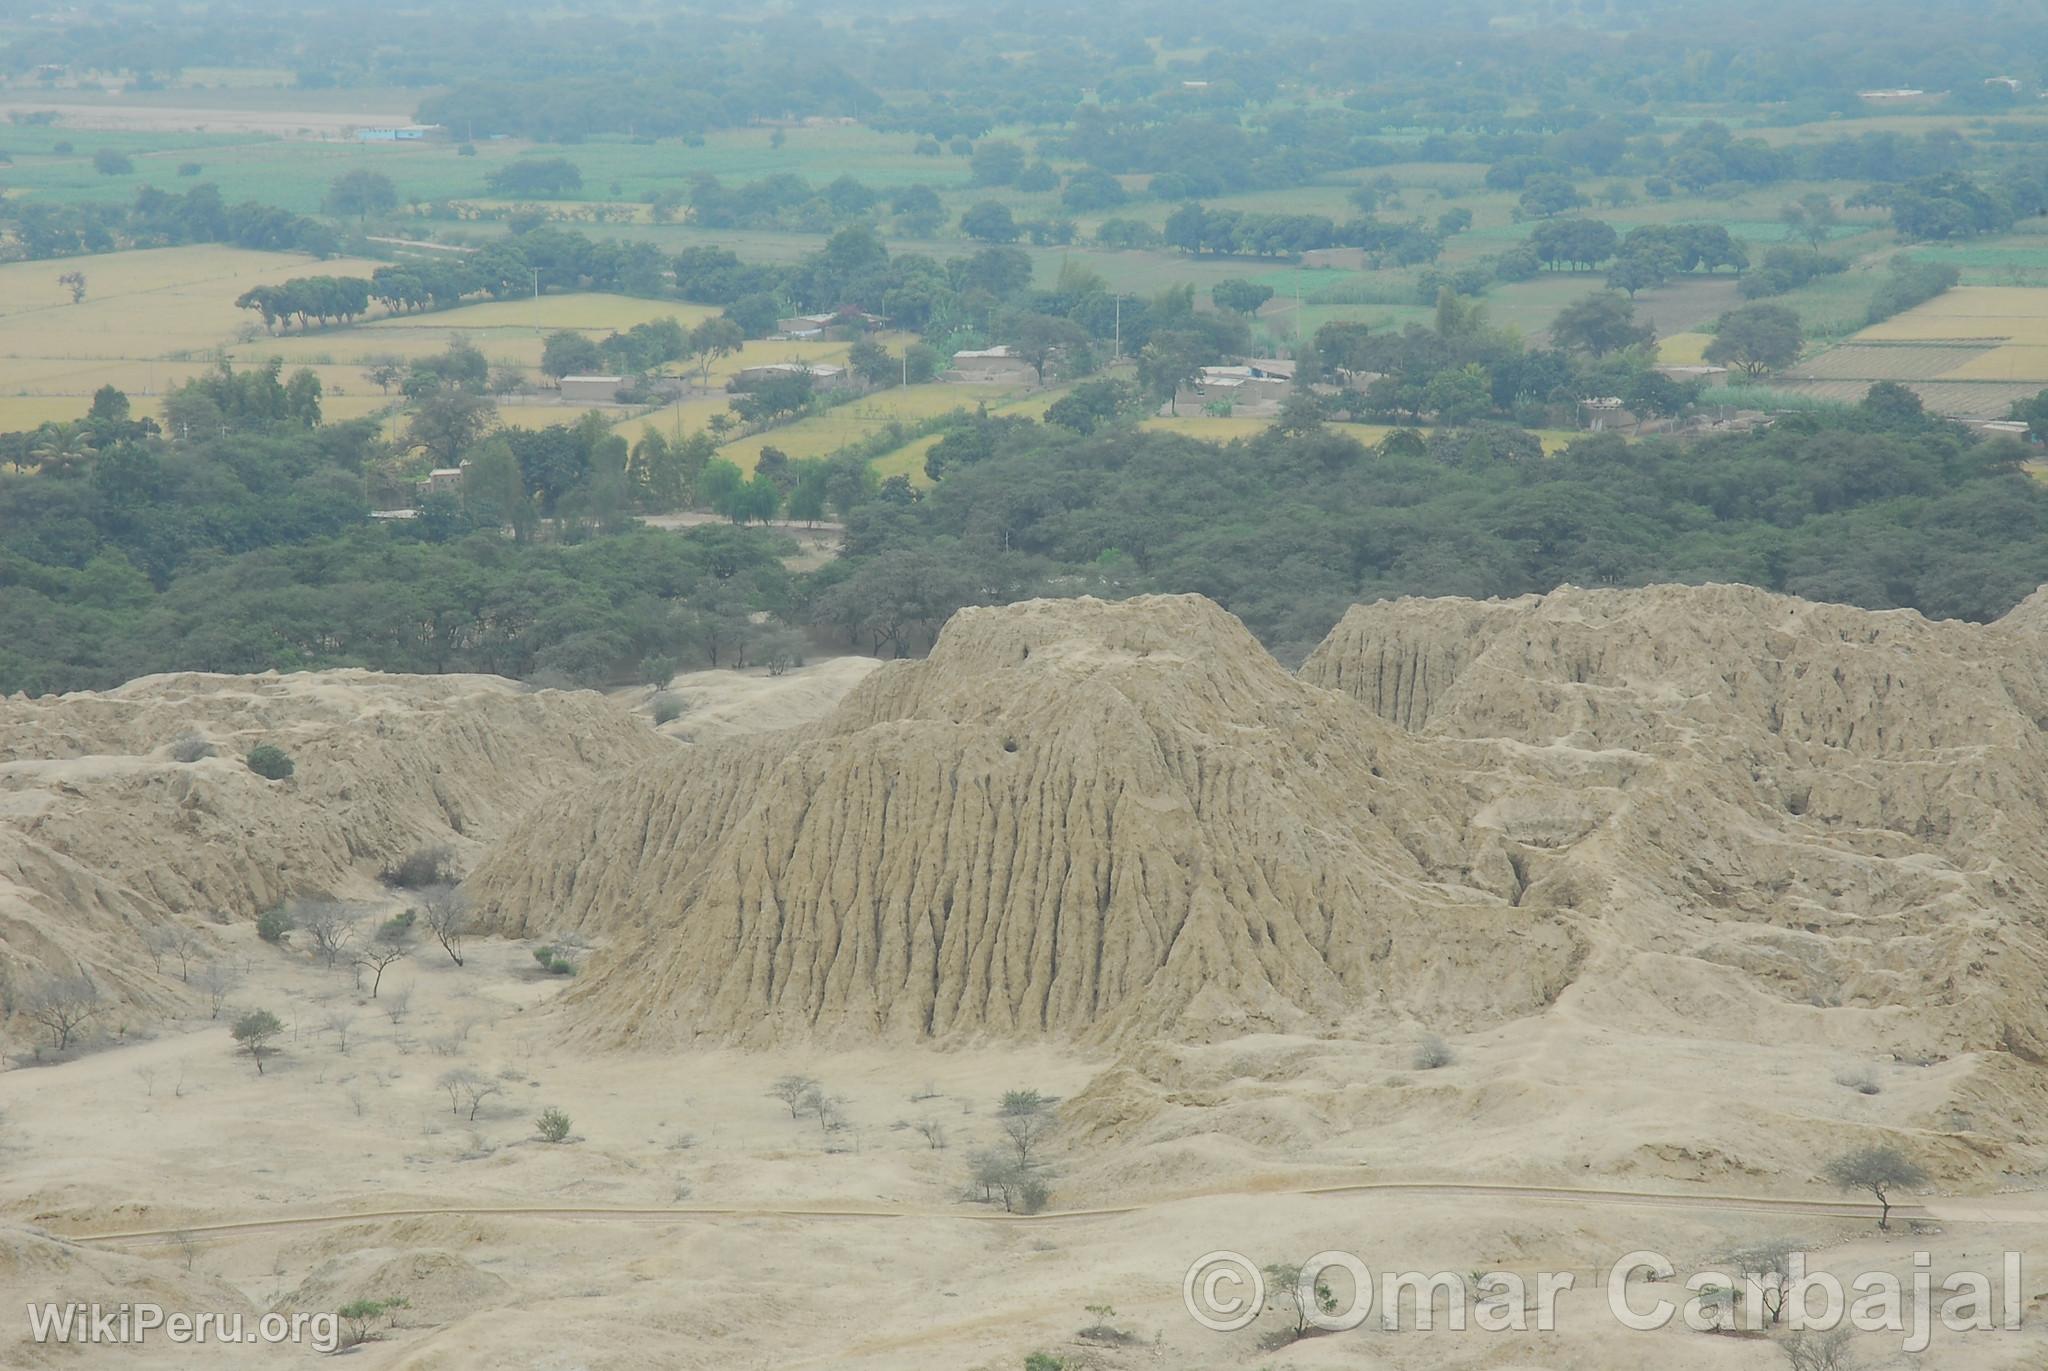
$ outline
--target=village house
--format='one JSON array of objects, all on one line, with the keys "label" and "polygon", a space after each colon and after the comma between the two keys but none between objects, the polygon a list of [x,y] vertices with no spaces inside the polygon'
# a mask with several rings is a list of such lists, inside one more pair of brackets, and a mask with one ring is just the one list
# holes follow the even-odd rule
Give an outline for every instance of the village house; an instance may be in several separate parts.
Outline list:
[{"label": "village house", "polygon": [[779,376],[804,373],[810,374],[813,391],[832,391],[847,388],[852,384],[853,376],[847,368],[838,365],[787,361],[745,367],[734,374],[729,388],[742,391],[754,388]]},{"label": "village house", "polygon": [[618,403],[618,392],[625,383],[622,376],[563,376],[558,383],[560,398],[566,403],[599,404]]},{"label": "village house", "polygon": [[842,328],[864,332],[873,330],[887,323],[884,317],[857,311],[846,311],[798,315],[777,319],[776,336],[785,339],[814,339],[822,337],[829,329]]},{"label": "village house", "polygon": [[433,468],[427,475],[418,479],[415,484],[417,496],[420,500],[439,494],[459,494],[470,462],[465,460],[455,467]]},{"label": "village house", "polygon": [[1296,364],[1288,359],[1248,359],[1243,363],[1227,366],[1206,366],[1177,390],[1173,406],[1190,405],[1200,408],[1227,403],[1233,413],[1276,413],[1294,389]]},{"label": "village house", "polygon": [[940,379],[948,382],[986,384],[1036,384],[1037,371],[1028,361],[1017,355],[1005,344],[987,349],[962,350],[953,354],[949,366]]}]

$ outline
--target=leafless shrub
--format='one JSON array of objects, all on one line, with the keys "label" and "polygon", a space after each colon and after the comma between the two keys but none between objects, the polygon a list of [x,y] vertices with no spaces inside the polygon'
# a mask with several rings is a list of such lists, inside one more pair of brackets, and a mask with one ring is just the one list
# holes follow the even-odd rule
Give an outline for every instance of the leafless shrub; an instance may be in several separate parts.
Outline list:
[{"label": "leafless shrub", "polygon": [[395,986],[393,994],[380,1000],[380,1004],[388,1020],[395,1025],[403,1021],[409,1012],[414,990],[414,983],[409,981],[401,986]]},{"label": "leafless shrub", "polygon": [[324,1021],[324,1028],[335,1035],[338,1052],[343,1055],[347,1055],[349,1034],[354,1022],[354,1015],[345,1009],[337,1009],[329,1012]]},{"label": "leafless shrub", "polygon": [[1437,1035],[1432,1034],[1425,1037],[1417,1046],[1412,1061],[1415,1070],[1434,1070],[1450,1065],[1456,1059],[1453,1051],[1444,1039]]},{"label": "leafless shrub", "polygon": [[999,1127],[1010,1148],[1014,1151],[1017,1164],[1021,1167],[1028,1168],[1034,1165],[1039,1147],[1058,1125],[1055,1117],[1048,1113],[1035,1113],[1003,1116],[999,1121]]},{"label": "leafless shrub", "polygon": [[182,764],[191,764],[216,754],[216,748],[204,736],[196,732],[188,732],[179,736],[170,746],[170,754],[173,760]]},{"label": "leafless shrub", "polygon": [[442,1074],[437,1083],[448,1093],[451,1103],[451,1112],[457,1112],[466,1105],[468,1120],[474,1121],[484,1101],[503,1092],[503,1084],[468,1068],[454,1068]]},{"label": "leafless shrub", "polygon": [[381,878],[385,884],[401,888],[418,890],[429,886],[451,884],[456,878],[453,849],[445,844],[417,848],[382,873]]},{"label": "leafless shrub", "polygon": [[325,900],[303,900],[294,903],[291,912],[293,926],[305,932],[312,940],[316,951],[330,968],[336,965],[343,951],[356,937],[361,916],[360,911],[339,901]]},{"label": "leafless shrub", "polygon": [[914,1127],[927,1142],[931,1150],[945,1150],[947,1143],[943,1124],[929,1118],[916,1121]]},{"label": "leafless shrub", "polygon": [[430,933],[457,966],[463,966],[463,944],[469,930],[471,912],[468,898],[454,886],[444,883],[437,883],[423,887],[418,891],[423,919]]},{"label": "leafless shrub", "polygon": [[1791,1257],[1804,1249],[1804,1244],[1795,1239],[1779,1237],[1754,1242],[1734,1251],[1725,1259],[1727,1267],[1736,1275],[1754,1284],[1760,1292],[1759,1301],[1768,1322],[1774,1324],[1781,1318],[1786,1294],[1789,1287]]},{"label": "leafless shrub", "polygon": [[1824,1332],[1808,1329],[1798,1330],[1786,1337],[1779,1347],[1794,1371],[1848,1371],[1856,1362],[1849,1343],[1853,1333],[1849,1326],[1843,1325]]},{"label": "leafless shrub", "polygon": [[24,1015],[44,1029],[52,1049],[60,1053],[68,1050],[105,1006],[99,987],[84,972],[53,977],[32,987],[17,1006]]},{"label": "leafless shrub", "polygon": [[218,1020],[229,997],[241,982],[241,974],[231,965],[224,962],[210,962],[200,969],[195,982],[198,988],[207,998],[210,1008],[210,1018]]}]

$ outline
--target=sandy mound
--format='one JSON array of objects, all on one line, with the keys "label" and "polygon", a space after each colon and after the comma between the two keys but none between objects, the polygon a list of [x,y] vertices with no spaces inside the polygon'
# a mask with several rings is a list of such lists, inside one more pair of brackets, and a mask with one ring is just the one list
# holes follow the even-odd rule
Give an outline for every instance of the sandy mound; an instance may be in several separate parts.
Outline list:
[{"label": "sandy mound", "polygon": [[[370,894],[376,873],[421,845],[451,845],[464,862],[535,797],[622,767],[661,746],[642,722],[593,693],[529,690],[503,679],[474,676],[409,677],[350,670],[278,676],[167,675],[139,679],[110,692],[0,700],[0,944],[16,984],[26,984],[42,969],[87,968],[114,995],[144,1006],[165,1004],[178,993],[176,978],[153,974],[140,948],[147,930],[174,915],[202,921],[248,918],[293,893]],[[295,775],[277,783],[257,777],[240,759],[259,741],[280,745],[296,761]]]},{"label": "sandy mound", "polygon": [[512,930],[546,932],[565,922],[615,938],[615,953],[577,991],[587,1020],[625,1037],[762,1036],[791,1031],[1091,1033],[1157,1028],[1192,1037],[1335,1021],[1361,1005],[1390,1002],[1453,1020],[1528,1013],[1560,989],[1577,948],[1555,919],[1508,908],[1513,872],[1490,835],[1467,842],[1461,789],[1419,762],[1409,741],[1342,696],[1296,682],[1228,614],[1196,596],[1123,602],[1051,601],[957,614],[927,660],[875,671],[821,724],[788,733],[705,746],[539,812],[477,875],[475,893]]},{"label": "sandy mound", "polygon": [[1356,608],[1292,679],[1230,617],[1199,597],[1041,602],[958,614],[928,660],[877,670],[818,725],[697,748],[544,808],[481,868],[475,887],[508,931],[582,929],[609,943],[571,999],[588,1031],[606,1038],[764,1038],[792,1033],[1169,1035],[1190,1040],[1416,1022],[1467,1030],[1546,1013],[1597,1024],[1681,1022],[1747,1042],[1791,1034],[1916,1061],[2007,1050],[2033,1062],[2048,1054],[2041,889],[2048,888],[2042,721],[2048,721],[2048,661],[2007,630],[1820,605],[1729,586],[1564,592],[1510,602],[1406,601]]},{"label": "sandy mound", "polygon": [[508,1282],[447,1251],[429,1249],[393,1254],[387,1250],[369,1249],[350,1253],[320,1265],[274,1307],[283,1313],[333,1311],[359,1300],[387,1301],[403,1297],[406,1306],[391,1313],[391,1322],[402,1327],[430,1326],[456,1321],[477,1309],[495,1307],[509,1299]]},{"label": "sandy mound", "polygon": [[[83,1247],[28,1229],[0,1226],[0,1299],[11,1312],[10,1327],[0,1338],[0,1364],[9,1368],[76,1367],[122,1357],[120,1352],[85,1344],[82,1329],[73,1343],[35,1342],[22,1311],[32,1302],[98,1304],[107,1309],[136,1304],[157,1304],[167,1311],[216,1311],[225,1317],[240,1314],[252,1329],[259,1312],[229,1283],[189,1270],[175,1254],[149,1258]],[[162,1353],[165,1339],[159,1334],[154,1343],[160,1362],[182,1366],[218,1365],[219,1349],[189,1348]]]},{"label": "sandy mound", "polygon": [[1302,668],[1304,679],[1343,690],[1432,743],[1485,742],[1493,778],[1473,822],[1501,832],[1528,887],[1520,901],[1567,901],[1613,950],[1574,995],[1616,1017],[1630,1010],[1790,1027],[1779,1008],[1792,1003],[1894,1011],[1886,1031],[1897,1050],[1920,1055],[2003,1048],[2038,1061],[2048,1049],[2036,993],[2048,965],[2039,931],[2048,865],[2048,743],[2048,656],[2009,630],[1799,601],[1739,586],[1561,591],[1511,602],[1403,601],[1354,608]]},{"label": "sandy mound", "polygon": [[871,657],[845,656],[818,660],[775,677],[762,671],[708,670],[676,676],[664,690],[683,706],[683,713],[661,731],[685,741],[707,741],[717,738],[784,729],[807,723],[822,717],[882,662]]}]

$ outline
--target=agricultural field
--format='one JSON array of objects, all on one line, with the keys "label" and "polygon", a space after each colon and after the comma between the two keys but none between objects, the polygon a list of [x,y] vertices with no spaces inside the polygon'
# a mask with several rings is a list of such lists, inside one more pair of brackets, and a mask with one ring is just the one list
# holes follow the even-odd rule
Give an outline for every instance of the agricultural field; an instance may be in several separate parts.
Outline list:
[{"label": "agricultural field", "polygon": [[1852,403],[1876,380],[1908,383],[1933,411],[1959,418],[2001,418],[2012,402],[2048,388],[2048,288],[1959,286],[1911,310],[1857,332],[1845,344],[1822,352],[1785,377],[1784,388],[1812,396]]},{"label": "agricultural field", "polygon": [[[893,423],[910,425],[956,410],[970,410],[985,403],[993,412],[1016,395],[1010,387],[935,382],[878,391],[796,422],[738,439],[721,447],[718,454],[751,474],[763,448],[774,447],[794,458],[822,457],[870,437]],[[893,465],[884,475],[895,473]]]},{"label": "agricultural field", "polygon": [[[206,245],[0,265],[0,432],[84,415],[94,390],[109,383],[129,392],[140,412],[151,412],[152,396],[207,369],[223,350],[237,350],[252,320],[232,303],[246,289],[315,270],[314,258]],[[75,269],[86,274],[86,298],[75,305],[58,275]],[[378,263],[343,259],[318,264],[318,271],[366,274]],[[343,394],[365,390],[367,384],[323,368],[323,383]]]},{"label": "agricultural field", "polygon": [[[1273,421],[1270,417],[1228,416],[1184,413],[1179,415],[1153,416],[1142,421],[1141,427],[1154,431],[1174,433],[1208,442],[1223,442],[1255,436],[1270,427]],[[1369,446],[1379,443],[1401,426],[1345,423],[1337,425],[1333,430]],[[1534,430],[1546,453],[1555,453],[1585,435],[1575,430]]]},{"label": "agricultural field", "polygon": [[[368,373],[383,360],[405,361],[441,352],[457,339],[471,343],[494,362],[537,373],[545,332],[576,328],[598,338],[649,320],[673,316],[686,328],[715,311],[679,302],[585,293],[475,304],[447,311],[392,316],[304,333],[269,335],[232,301],[248,288],[314,272],[366,275],[380,264],[369,260],[330,260],[212,246],[189,246],[0,265],[0,432],[81,418],[99,386],[111,384],[129,393],[138,414],[155,414],[163,392],[212,368],[222,356],[245,368],[279,357],[288,368],[309,367],[323,382],[323,409],[330,418],[354,418],[393,408],[399,397],[380,388]],[[777,361],[840,362],[848,351],[846,343],[753,341],[709,370],[714,389],[742,367]],[[576,421],[588,406],[565,405],[540,389],[501,401],[501,422],[527,428]],[[722,394],[691,397],[669,410],[695,428],[727,405]],[[87,274],[87,299],[76,305],[56,277],[74,268]],[[898,349],[907,339],[883,334]]]}]

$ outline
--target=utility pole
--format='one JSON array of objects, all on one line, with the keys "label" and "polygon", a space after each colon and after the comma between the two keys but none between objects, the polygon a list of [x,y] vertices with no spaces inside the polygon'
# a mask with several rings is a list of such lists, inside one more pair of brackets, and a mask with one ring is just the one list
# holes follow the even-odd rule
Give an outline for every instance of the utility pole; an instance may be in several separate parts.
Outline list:
[{"label": "utility pole", "polygon": [[532,267],[532,284],[534,309],[533,324],[537,338],[541,333],[540,311],[538,303],[540,294],[539,285],[540,268]]},{"label": "utility pole", "polygon": [[1122,293],[1118,292],[1115,296],[1115,305],[1113,343],[1113,362],[1120,360],[1120,322]]}]

